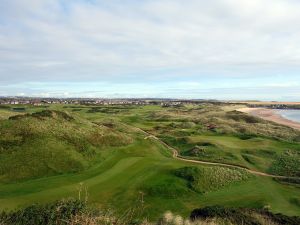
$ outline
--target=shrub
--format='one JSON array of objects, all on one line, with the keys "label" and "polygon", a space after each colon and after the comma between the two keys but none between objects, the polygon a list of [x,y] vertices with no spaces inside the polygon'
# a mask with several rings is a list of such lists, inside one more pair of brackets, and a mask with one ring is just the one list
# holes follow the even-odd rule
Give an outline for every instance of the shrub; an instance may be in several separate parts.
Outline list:
[{"label": "shrub", "polygon": [[0,224],[11,225],[61,225],[68,224],[68,222],[72,217],[81,212],[85,209],[85,205],[83,202],[76,200],[70,199],[68,200],[64,200],[44,205],[32,205],[23,209],[7,213],[3,211],[0,215]]},{"label": "shrub", "polygon": [[184,179],[188,181],[188,186],[196,192],[203,193],[220,189],[233,183],[238,182],[249,179],[251,176],[250,174],[241,170],[218,167],[205,167],[201,168],[195,167],[184,167],[174,171],[175,175]]},{"label": "shrub", "polygon": [[282,154],[278,156],[276,160],[274,161],[269,169],[270,172],[274,174],[286,176],[295,177],[300,177],[300,154],[296,151],[295,151],[290,150],[286,151]]},{"label": "shrub", "polygon": [[210,206],[205,208],[197,209],[193,210],[190,216],[191,220],[195,221],[199,219],[216,218],[220,218],[223,220],[227,220],[234,224],[255,225],[261,225],[266,224],[265,220],[269,221],[267,224],[291,225],[300,225],[300,217],[291,217],[280,214],[274,214],[266,210],[258,209],[236,208],[226,208],[222,206]]}]

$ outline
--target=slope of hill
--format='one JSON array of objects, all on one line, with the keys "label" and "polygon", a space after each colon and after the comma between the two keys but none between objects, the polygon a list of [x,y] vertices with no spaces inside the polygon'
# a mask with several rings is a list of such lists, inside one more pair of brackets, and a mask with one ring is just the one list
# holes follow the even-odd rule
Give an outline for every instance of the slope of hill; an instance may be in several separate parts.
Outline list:
[{"label": "slope of hill", "polygon": [[12,116],[7,120],[0,120],[0,181],[14,181],[22,179],[32,178],[80,171],[90,166],[103,147],[117,146],[121,146],[131,143],[131,138],[125,134],[104,126],[97,125],[64,112],[52,110],[46,110],[30,114]]},{"label": "slope of hill", "polygon": [[[207,104],[209,105],[193,106],[171,107],[148,111],[141,112],[128,116],[124,115],[120,116],[125,122],[141,128],[159,138],[171,146],[177,149],[181,155],[187,158],[213,162],[227,163],[238,165],[259,171],[271,173],[275,175],[295,176],[299,176],[300,172],[299,162],[300,164],[299,145],[300,132],[289,127],[267,121],[228,108]],[[288,156],[293,154],[293,160]]]}]

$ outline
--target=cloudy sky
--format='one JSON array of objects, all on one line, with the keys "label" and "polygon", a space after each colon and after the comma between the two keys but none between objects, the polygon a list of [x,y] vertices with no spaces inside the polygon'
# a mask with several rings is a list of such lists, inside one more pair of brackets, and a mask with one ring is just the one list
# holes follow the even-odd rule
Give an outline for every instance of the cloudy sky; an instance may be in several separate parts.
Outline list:
[{"label": "cloudy sky", "polygon": [[0,96],[12,95],[70,97],[162,97],[185,98],[235,99],[286,100],[300,101],[300,0],[129,0],[0,0]]}]

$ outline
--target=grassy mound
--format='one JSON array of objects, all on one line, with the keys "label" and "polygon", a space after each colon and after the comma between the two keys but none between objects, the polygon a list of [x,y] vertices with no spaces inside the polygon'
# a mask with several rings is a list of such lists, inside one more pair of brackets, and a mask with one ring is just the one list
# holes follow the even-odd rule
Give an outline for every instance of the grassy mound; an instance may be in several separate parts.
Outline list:
[{"label": "grassy mound", "polygon": [[251,175],[243,171],[239,170],[219,167],[200,167],[202,168],[194,167],[184,167],[174,171],[175,175],[179,177],[183,178],[188,181],[188,186],[192,189],[197,192],[202,193],[213,191],[220,189],[231,184],[249,179]]},{"label": "grassy mound", "polygon": [[50,118],[63,119],[69,121],[74,120],[74,118],[69,114],[68,113],[55,110],[42,110],[44,111],[36,112],[35,112],[31,114],[19,115],[10,117],[9,119],[14,120],[16,120],[28,117],[32,117],[40,119]]},{"label": "grassy mound", "polygon": [[300,153],[296,151],[295,151],[290,150],[286,151],[282,154],[277,157],[277,158],[272,164],[269,170],[270,172],[274,174],[287,176],[292,177],[300,177]]},{"label": "grassy mound", "polygon": [[208,142],[204,142],[202,143],[198,143],[192,148],[188,150],[181,153],[182,156],[191,157],[193,158],[205,160],[212,161],[226,160],[229,161],[236,158],[232,153],[226,152],[221,148],[218,146]]},{"label": "grassy mound", "polygon": [[231,119],[235,121],[248,123],[252,124],[252,123],[256,124],[254,123],[259,123],[263,122],[263,120],[257,117],[252,116],[238,111],[231,111],[226,113],[226,117],[229,119]]},{"label": "grassy mound", "polygon": [[131,143],[131,138],[127,135],[106,127],[97,125],[80,118],[75,118],[68,113],[52,110],[46,110],[30,114],[13,116],[8,120],[4,120],[0,121],[0,181],[11,181],[65,173],[76,172],[80,171],[89,166],[99,151],[108,147],[121,146]]}]

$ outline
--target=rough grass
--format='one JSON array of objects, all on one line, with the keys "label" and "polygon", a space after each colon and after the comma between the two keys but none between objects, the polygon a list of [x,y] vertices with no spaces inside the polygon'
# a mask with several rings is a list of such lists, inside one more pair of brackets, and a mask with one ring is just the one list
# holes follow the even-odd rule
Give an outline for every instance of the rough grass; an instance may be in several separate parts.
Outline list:
[{"label": "rough grass", "polygon": [[274,214],[265,209],[261,209],[259,210],[255,209],[241,208],[227,208],[220,206],[212,206],[193,210],[190,217],[192,221],[196,221],[200,219],[215,219],[213,218],[221,219],[221,221],[231,224],[257,225],[262,225],[266,224],[270,225],[296,225],[300,223],[300,217],[290,217],[280,214]]},{"label": "rough grass", "polygon": [[8,212],[4,212],[0,213],[0,225],[23,225],[27,224],[56,225],[123,225],[127,224],[146,225],[221,225],[298,225],[300,222],[300,217],[291,217],[280,214],[274,214],[265,209],[237,208],[228,208],[220,206],[213,206],[195,209],[190,213],[190,218],[185,218],[168,211],[163,214],[160,219],[151,221],[147,218],[140,217],[142,211],[146,211],[142,203],[132,206],[121,214],[117,214],[112,210],[101,209],[97,207],[87,207],[86,202],[80,201],[81,200],[67,199],[43,205],[35,204],[19,210]]},{"label": "rough grass", "polygon": [[293,151],[290,150],[286,151],[277,157],[275,161],[274,161],[269,169],[270,173],[292,177],[300,177],[300,153],[297,151]]},{"label": "rough grass", "polygon": [[208,142],[200,143],[202,142],[200,142],[192,148],[188,150],[181,153],[183,157],[184,156],[191,157],[200,159],[204,160],[213,161],[232,161],[236,159],[237,157],[233,154],[229,152],[223,151],[223,149],[215,145]]},{"label": "rough grass", "polygon": [[8,212],[10,213],[2,212],[0,215],[0,224],[3,225],[62,225],[66,225],[71,224],[72,219],[77,215],[83,212],[85,208],[85,204],[78,200],[68,199],[70,200],[63,200],[48,204],[44,205],[40,205],[36,204],[16,211]]},{"label": "rough grass", "polygon": [[45,110],[43,111],[29,114],[13,116],[8,120],[4,120],[0,121],[0,180],[5,181],[14,181],[22,179],[33,178],[58,174],[78,172],[88,167],[96,157],[98,152],[106,148],[118,146],[125,146],[133,141],[127,134],[118,132],[103,126],[99,126],[79,118],[75,118],[68,113],[55,110]]},{"label": "rough grass", "polygon": [[291,128],[267,121],[258,118],[247,114],[236,111],[227,111],[219,106],[207,105],[201,108],[177,109],[162,110],[158,112],[154,112],[143,118],[148,121],[165,122],[181,122],[184,124],[192,124],[188,126],[177,126],[177,128],[185,129],[192,128],[198,129],[198,132],[202,133],[207,131],[207,125],[213,124],[217,127],[213,131],[218,134],[235,135],[243,137],[251,137],[259,136],[273,138],[282,140],[297,141],[300,135],[300,131],[296,131]]},{"label": "rough grass", "polygon": [[196,167],[184,167],[174,171],[174,174],[179,177],[183,178],[188,181],[188,186],[195,191],[200,193],[204,193],[217,190],[225,187],[229,185],[249,179],[252,176],[246,172],[240,170],[218,167],[217,168],[207,167],[200,168]]}]

